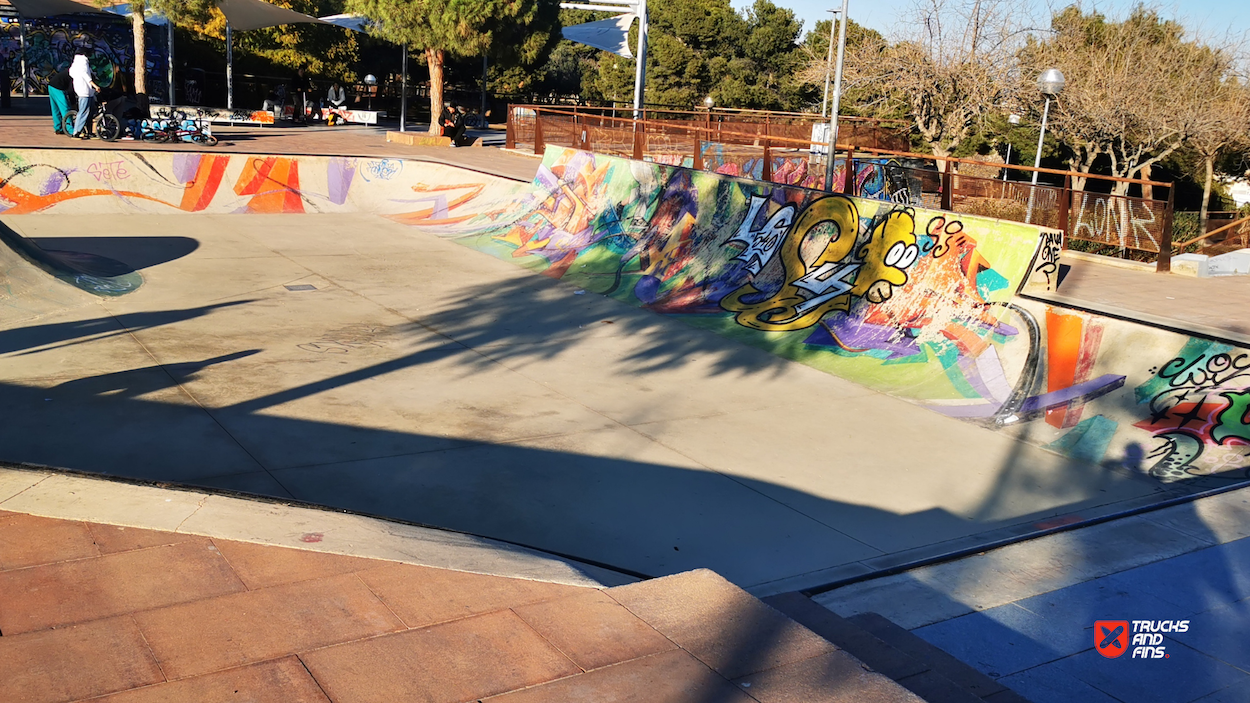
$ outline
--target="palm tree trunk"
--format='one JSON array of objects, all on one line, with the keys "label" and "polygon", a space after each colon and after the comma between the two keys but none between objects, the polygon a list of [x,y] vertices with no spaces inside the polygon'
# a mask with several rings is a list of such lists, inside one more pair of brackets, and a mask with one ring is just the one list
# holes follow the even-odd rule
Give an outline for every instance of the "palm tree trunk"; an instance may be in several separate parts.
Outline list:
[{"label": "palm tree trunk", "polygon": [[146,43],[145,39],[144,2],[137,0],[131,0],[131,16],[135,57],[134,80],[134,89],[136,93],[146,93]]},{"label": "palm tree trunk", "polygon": [[438,121],[443,105],[445,52],[441,49],[432,49],[428,48],[425,50],[430,77],[430,101],[431,117],[429,133],[436,136],[441,133],[441,126]]}]

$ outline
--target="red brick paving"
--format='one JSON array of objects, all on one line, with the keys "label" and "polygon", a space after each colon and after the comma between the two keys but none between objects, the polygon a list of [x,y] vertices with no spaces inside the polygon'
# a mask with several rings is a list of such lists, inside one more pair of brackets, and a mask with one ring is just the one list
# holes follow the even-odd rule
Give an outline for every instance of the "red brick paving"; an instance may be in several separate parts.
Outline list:
[{"label": "red brick paving", "polygon": [[474,574],[360,558],[139,529],[45,518],[0,511],[0,701],[141,703],[255,701],[259,703],[362,703],[407,700],[466,703],[494,696],[505,703],[585,701],[825,703],[833,701],[916,700],[900,688],[708,570],[604,590]]}]

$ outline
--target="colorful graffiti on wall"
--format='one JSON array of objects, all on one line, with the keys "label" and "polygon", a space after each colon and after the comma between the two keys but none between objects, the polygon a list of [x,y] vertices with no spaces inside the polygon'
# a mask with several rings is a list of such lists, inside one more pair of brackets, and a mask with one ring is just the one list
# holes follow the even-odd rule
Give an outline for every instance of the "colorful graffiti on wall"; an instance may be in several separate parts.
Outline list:
[{"label": "colorful graffiti on wall", "polygon": [[[449,209],[488,205],[497,210],[515,197],[514,191],[526,189],[523,184],[487,176],[467,177],[463,171],[444,166],[427,164],[406,168],[409,162],[397,159],[268,156],[182,152],[156,152],[0,150],[0,213],[11,215],[54,212],[101,213],[105,212],[208,213],[274,213],[375,212],[416,219],[431,215],[445,216]],[[445,185],[434,191],[422,181],[431,177],[444,184],[465,181],[449,194]]]},{"label": "colorful graffiti on wall", "polygon": [[[26,77],[32,92],[46,95],[48,81],[55,72],[70,65],[76,48],[92,47],[90,62],[98,84],[102,86],[112,86],[118,71],[131,71],[134,65],[134,47],[131,27],[127,19],[114,22],[28,22],[26,29]],[[163,99],[168,90],[162,77],[167,61],[166,33],[148,25],[146,41],[146,70],[149,77],[148,90],[151,97]],[[21,77],[21,26],[15,22],[0,24],[0,59],[7,63],[11,76]]]},{"label": "colorful graffiti on wall", "polygon": [[1242,477],[1249,462],[1250,353],[1212,347],[1202,363],[1209,382],[1203,399],[1151,404],[1150,388],[1171,389],[1182,364],[1199,358],[1191,351],[1154,369],[1140,368],[1140,359],[1200,343],[1184,336],[1019,299],[1013,295],[1024,278],[1043,288],[1054,284],[1062,235],[1024,225],[732,179],[711,174],[550,147],[531,193],[508,210],[452,219],[425,217],[408,222],[586,289],[686,321],[925,406],[944,415],[1018,433],[1029,441],[1094,464],[1127,465],[1126,457],[1140,457],[1133,467],[1165,481],[1214,474]]},{"label": "colorful graffiti on wall", "polygon": [[[858,158],[853,161],[855,176],[854,191],[846,187],[847,171],[845,158],[836,158],[833,182],[837,192],[855,192],[859,197],[902,204],[921,205],[921,180],[909,169],[892,158]],[[825,180],[824,161],[805,154],[773,154],[770,181],[780,184],[823,190]],[[722,155],[721,160],[707,163],[707,170],[723,175],[763,180],[764,158],[726,159]],[[655,158],[654,162],[687,167],[692,167],[692,157],[668,159]]]},{"label": "colorful graffiti on wall", "polygon": [[1015,294],[1023,280],[1031,291],[1055,285],[1062,236],[1027,225],[826,193],[551,147],[532,184],[521,184],[440,165],[399,160],[157,152],[12,150],[0,153],[0,210],[3,214],[137,212],[164,213],[378,213],[597,293],[664,314],[918,404],[944,415],[1007,432],[1090,464],[1129,469],[1166,481],[1207,477],[1245,478],[1250,467],[1250,350],[1042,303]]}]

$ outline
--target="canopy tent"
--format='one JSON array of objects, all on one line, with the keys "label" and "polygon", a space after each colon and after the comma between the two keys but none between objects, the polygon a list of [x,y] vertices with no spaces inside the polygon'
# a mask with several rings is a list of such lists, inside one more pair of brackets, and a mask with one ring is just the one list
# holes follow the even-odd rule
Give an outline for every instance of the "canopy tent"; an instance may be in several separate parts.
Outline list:
[{"label": "canopy tent", "polygon": [[300,23],[333,24],[322,19],[270,4],[261,0],[218,0],[217,6],[226,18],[227,98],[227,108],[233,110],[233,29],[244,31],[266,27]]},{"label": "canopy tent", "polygon": [[629,59],[635,58],[628,45],[628,34],[636,15],[632,12],[619,15],[612,18],[564,27],[561,33],[565,39],[610,52]]},{"label": "canopy tent", "polygon": [[330,23],[340,27],[363,33],[367,31],[367,26],[371,23],[368,19],[361,15],[355,14],[339,14],[321,17],[322,21]]},{"label": "canopy tent", "polygon": [[[570,26],[563,29],[564,38],[627,57],[635,57],[634,119],[642,117],[642,110],[645,88],[645,75],[648,20],[646,0],[587,0],[583,2],[569,1],[559,3],[560,8],[612,12],[625,12],[608,19]],[[639,22],[636,53],[631,55],[628,45],[628,32],[635,17]]]},{"label": "canopy tent", "polygon": [[26,18],[41,18],[61,15],[87,13],[92,14],[104,14],[104,11],[85,0],[9,0],[9,4],[16,10],[19,16]]}]

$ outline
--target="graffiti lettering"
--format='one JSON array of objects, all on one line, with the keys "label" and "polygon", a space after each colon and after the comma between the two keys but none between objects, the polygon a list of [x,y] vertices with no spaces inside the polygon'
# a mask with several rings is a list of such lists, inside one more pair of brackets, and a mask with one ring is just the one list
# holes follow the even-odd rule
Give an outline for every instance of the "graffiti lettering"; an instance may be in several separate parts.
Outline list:
[{"label": "graffiti lettering", "polygon": [[1085,192],[1082,196],[1072,234],[1074,238],[1096,241],[1131,248],[1158,251],[1158,242],[1155,233],[1160,227],[1150,203],[1134,201],[1126,198]]},{"label": "graffiti lettering", "polygon": [[[863,246],[856,249],[859,217],[854,201],[834,195],[815,201],[802,212],[783,240],[780,250],[785,273],[785,283],[774,293],[759,301],[760,290],[752,283],[747,283],[721,299],[721,308],[735,313],[738,324],[765,331],[786,331],[804,329],[816,325],[824,315],[835,310],[849,310],[852,297],[862,297],[873,303],[883,302],[891,296],[893,288],[907,283],[906,268],[914,263],[919,253],[914,232],[914,215],[908,210],[892,211],[876,222]],[[836,232],[810,266],[802,258],[799,245],[819,225],[832,225]]]},{"label": "graffiti lettering", "polygon": [[1046,291],[1053,291],[1058,284],[1059,262],[1063,245],[1063,233],[1059,231],[1043,231],[1039,244],[1032,271],[1032,275],[1044,278]]},{"label": "graffiti lettering", "polygon": [[1228,401],[1228,407],[1221,412],[1216,418],[1216,424],[1211,433],[1214,440],[1221,444],[1226,444],[1231,439],[1239,439],[1250,444],[1250,390],[1239,392],[1230,392],[1219,394]]},{"label": "graffiti lettering", "polygon": [[776,211],[767,221],[762,228],[755,229],[754,224],[762,207],[770,200],[766,197],[752,196],[748,212],[737,232],[727,243],[740,243],[744,245],[742,253],[738,255],[737,260],[744,262],[748,271],[752,274],[758,274],[773,258],[792,223],[795,210],[795,205],[787,205]]},{"label": "graffiti lettering", "polygon": [[395,159],[381,159],[379,160],[372,160],[365,162],[362,171],[367,181],[378,180],[388,181],[393,179],[403,171],[403,162]]},{"label": "graffiti lettering", "polygon": [[129,172],[125,167],[122,160],[110,162],[94,162],[88,166],[87,171],[90,174],[98,181],[105,180],[109,181],[118,180],[123,180],[129,177]]}]

